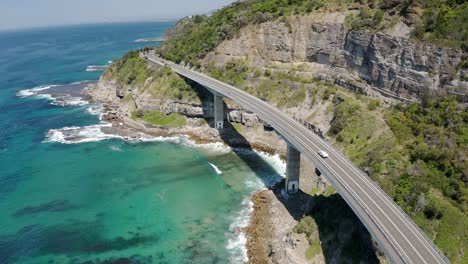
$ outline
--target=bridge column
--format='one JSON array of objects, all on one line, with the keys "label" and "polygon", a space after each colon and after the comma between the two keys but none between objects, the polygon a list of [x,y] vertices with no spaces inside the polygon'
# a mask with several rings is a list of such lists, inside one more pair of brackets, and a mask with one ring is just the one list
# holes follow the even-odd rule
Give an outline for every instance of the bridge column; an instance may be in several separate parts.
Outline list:
[{"label": "bridge column", "polygon": [[222,130],[224,127],[224,105],[223,96],[220,95],[216,93],[213,93],[214,99],[214,114],[215,128],[219,130]]},{"label": "bridge column", "polygon": [[300,152],[288,143],[287,150],[287,156],[286,183],[286,192],[289,194],[293,194],[298,192],[299,188],[300,165]]}]

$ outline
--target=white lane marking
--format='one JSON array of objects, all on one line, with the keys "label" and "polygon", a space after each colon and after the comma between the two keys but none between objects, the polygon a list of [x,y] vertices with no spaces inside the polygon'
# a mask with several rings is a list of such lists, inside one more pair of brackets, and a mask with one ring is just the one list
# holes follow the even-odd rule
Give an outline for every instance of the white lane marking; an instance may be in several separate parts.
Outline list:
[{"label": "white lane marking", "polygon": [[[377,209],[377,210],[381,212],[401,235],[406,242],[410,245],[414,252],[424,261],[424,259],[419,253],[411,242],[404,236],[402,232],[386,213],[383,211],[369,195],[369,194],[362,189],[360,185],[356,183],[352,177],[341,168],[341,166],[337,166],[357,187],[359,189],[368,197],[371,202]],[[355,194],[353,195],[355,198],[362,202],[361,203],[367,207],[366,203],[364,203],[362,199],[353,191],[350,192]],[[377,220],[380,224],[383,229],[387,231],[388,234],[391,234],[384,224],[378,220]],[[340,175],[337,172],[329,167],[328,164],[324,163],[326,167],[336,175]],[[290,127],[293,131],[298,132],[295,128],[290,126],[289,123],[285,122],[286,126]],[[402,249],[400,245],[395,243],[391,240],[393,245],[398,248]],[[253,103],[247,95],[246,98],[238,98],[242,101],[243,100],[249,99],[250,103]],[[308,150],[314,153],[309,147],[308,148],[302,140],[300,140]],[[348,186],[348,190],[354,190],[346,183],[342,183],[343,185]],[[378,219],[376,215],[368,208],[367,208],[373,215],[377,219]],[[311,142],[306,138],[313,146],[317,148],[317,146],[312,142]],[[393,235],[391,235],[394,241],[397,241]],[[257,109],[258,110],[253,112],[264,112],[262,111],[258,111],[262,109]],[[204,82],[210,83],[209,79]],[[251,108],[258,108],[255,106],[251,106]],[[404,253],[406,257],[410,260],[406,254]],[[279,112],[281,112],[277,110],[273,109]],[[340,177],[335,177],[338,179]],[[300,139],[295,138],[298,140]],[[268,104],[263,104],[266,105]]]},{"label": "white lane marking", "polygon": [[[427,242],[428,244],[427,238],[422,240],[420,234],[415,232],[415,226],[407,218],[402,215],[402,211],[398,210],[392,202],[382,198],[382,193],[378,191],[376,186],[370,182],[368,178],[364,175],[349,161],[343,158],[344,157],[339,154],[340,153],[328,144],[324,144],[321,140],[317,140],[317,143],[328,148],[332,150],[333,154],[339,158],[345,165],[352,164],[347,166],[351,168],[358,176],[369,189],[382,201],[384,205],[392,211],[406,226],[410,231],[416,238],[426,249],[436,259],[438,263],[442,263],[439,261],[440,255],[434,255],[434,247],[428,247]],[[219,84],[217,85],[227,86],[231,89],[234,89],[239,92],[244,94],[245,97],[251,100],[258,100],[258,99],[247,93],[237,88],[221,82],[205,75],[207,79],[211,79]],[[277,109],[270,105],[260,101],[264,105],[273,110],[277,112],[284,117],[290,119],[290,117],[286,115],[278,109]],[[342,171],[354,182],[352,176],[342,169],[336,162],[332,161],[332,163],[338,167]],[[286,122],[285,124],[298,133],[299,131]],[[319,149],[321,148],[306,138],[310,142]],[[406,240],[412,245],[413,249],[415,249],[411,242],[408,241],[404,235]],[[420,257],[424,260],[420,254],[415,250]],[[195,75],[200,73],[195,72]],[[245,99],[244,97],[239,99]],[[308,134],[310,132],[307,130]],[[402,232],[399,230],[400,234]]]},{"label": "white lane marking", "polygon": [[[403,234],[392,220],[388,216],[375,202],[352,178],[346,173],[345,173],[358,188],[362,190],[365,195],[369,198],[376,208],[380,211],[386,216],[388,220],[402,236],[413,249],[420,258],[424,260],[416,249],[412,244]],[[382,223],[374,213],[363,201],[353,190],[346,182],[343,182],[342,185],[347,186],[349,190],[348,190],[356,200],[359,200],[367,209],[371,212],[374,217],[380,224],[383,229],[387,231],[388,234],[392,237],[394,241],[397,241],[389,230]],[[296,140],[300,141],[306,149],[307,149],[312,153],[317,154],[313,150],[308,147],[301,139],[296,138]],[[330,168],[328,164],[324,163],[322,164],[336,175],[339,175],[334,169]],[[256,106],[251,106],[247,108],[254,109],[258,110],[254,112],[262,112],[264,111],[259,111]],[[390,242],[396,247],[402,249],[400,245],[394,243],[391,239]],[[249,99],[250,103],[248,104],[252,104],[251,98],[241,98],[237,98],[245,101]],[[312,146],[317,147],[312,141],[311,144]],[[340,166],[336,166],[341,170],[344,172]],[[408,260],[410,261],[409,257],[404,253]],[[295,132],[299,132],[296,129],[292,128]],[[210,81],[205,80],[204,82],[210,83]],[[285,124],[290,127],[287,121]],[[341,181],[339,177],[336,178]],[[193,77],[197,77],[196,75]],[[197,79],[199,78],[194,78]],[[204,80],[199,80],[202,81]]]},{"label": "white lane marking", "polygon": [[[349,166],[358,176],[363,183],[382,201],[384,205],[394,213],[406,226],[413,234],[423,245],[437,261],[438,263],[442,263],[439,260],[440,256],[434,254],[433,247],[428,248],[426,239],[422,240],[420,236],[414,231],[414,226],[404,217],[402,217],[402,212],[400,211],[387,199],[382,198],[383,192],[384,191],[378,192],[377,187],[371,183],[370,183],[369,179],[365,176],[353,166]],[[307,141],[312,143],[317,149],[324,149],[323,146],[328,147],[331,151],[330,152],[339,158],[346,166],[350,161],[345,160],[342,156],[338,155],[336,150],[328,145],[323,144],[319,139],[317,141],[322,146],[317,146],[314,142],[310,140],[306,137]],[[331,162],[347,175],[353,182],[355,182],[352,176],[348,172],[344,171],[342,167],[333,160],[335,159],[331,159]],[[303,136],[303,133],[296,128],[298,127],[294,127],[287,122],[282,122],[285,124],[299,134],[299,135]],[[280,111],[276,110],[285,118],[291,118]],[[304,128],[303,130],[310,132]],[[300,128],[303,128],[301,125]]]},{"label": "white lane marking", "polygon": [[[395,213],[395,209],[399,210],[394,207],[392,203],[388,204],[388,199],[383,199],[380,197],[382,193],[377,193],[376,186],[369,182],[367,178],[363,180],[364,175],[353,166],[348,166],[346,167],[351,167],[351,168],[358,176],[369,189],[373,191],[376,196],[382,201],[384,205],[389,208]],[[414,233],[414,229],[412,224],[410,229],[407,224],[402,218],[401,216],[401,212],[397,211],[396,216],[402,220],[404,221],[403,222],[407,227],[416,237],[420,242],[422,242],[419,236]],[[363,191],[363,190],[354,180],[352,176],[351,176],[342,169],[340,165],[336,164],[336,162],[333,162],[337,167],[347,175],[356,186]],[[341,156],[335,153],[334,153],[345,165],[350,162],[346,160]],[[384,213],[384,215],[388,217],[382,210],[375,202],[374,200],[370,199],[377,208]],[[298,130],[290,125],[286,122],[285,124],[296,132],[300,132]],[[201,75],[207,78],[207,79],[211,79],[213,78],[209,77],[203,74],[197,73],[199,72],[195,72],[195,78],[197,74]],[[227,86],[230,88],[227,84],[222,83],[215,79],[213,79],[214,81],[219,82],[219,84],[217,85]],[[407,242],[411,245],[413,249],[415,249],[411,242],[404,236],[403,236]],[[337,175],[339,175],[325,163],[324,163],[326,167],[327,167]],[[334,152],[338,152],[332,148],[328,145],[325,146],[329,148]],[[317,145],[312,142],[310,142],[307,137],[306,139],[315,147],[317,147]],[[390,220],[391,224],[396,227],[395,223],[394,222]],[[276,109],[272,109],[277,111],[281,114],[284,115],[282,112]],[[427,250],[432,254],[430,255],[434,256],[432,250]],[[414,251],[423,259],[417,250]],[[323,145],[323,143],[319,140],[317,140],[319,144]],[[400,229],[396,228],[399,232],[399,233],[403,235]],[[369,194],[364,192],[366,196],[370,198]],[[243,92],[243,91],[233,87],[235,89],[240,92]],[[253,97],[249,94],[244,92],[247,96]],[[428,249],[425,243],[422,244]],[[266,106],[271,107],[270,105],[266,104],[265,103]],[[154,60],[150,58],[151,61],[155,62]],[[189,70],[187,70],[183,68],[183,70],[187,71]],[[228,90],[228,94],[232,94],[229,92]],[[339,179],[339,176],[335,178]],[[210,82],[208,81],[204,80],[206,81],[204,82]],[[307,147],[310,151],[311,149]],[[183,72],[181,73],[185,75]],[[291,117],[285,116],[289,118]],[[303,143],[305,142],[300,141]]]}]

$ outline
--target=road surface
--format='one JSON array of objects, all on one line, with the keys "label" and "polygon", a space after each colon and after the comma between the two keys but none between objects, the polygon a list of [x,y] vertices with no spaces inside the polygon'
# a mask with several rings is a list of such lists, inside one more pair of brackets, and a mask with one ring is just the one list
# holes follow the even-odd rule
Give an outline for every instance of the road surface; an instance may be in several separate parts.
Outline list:
[{"label": "road surface", "polygon": [[[403,211],[369,177],[337,150],[325,141],[298,122],[278,109],[259,99],[239,89],[195,71],[165,60],[151,56],[147,59],[159,65],[170,67],[179,74],[219,93],[237,102],[247,109],[253,112],[270,125],[298,150],[314,164],[331,183],[356,214],[393,263],[409,263],[413,264],[424,263],[436,264],[449,263],[448,259],[443,255],[435,245]],[[321,158],[318,154],[318,150],[325,150],[329,155],[328,159]]]}]

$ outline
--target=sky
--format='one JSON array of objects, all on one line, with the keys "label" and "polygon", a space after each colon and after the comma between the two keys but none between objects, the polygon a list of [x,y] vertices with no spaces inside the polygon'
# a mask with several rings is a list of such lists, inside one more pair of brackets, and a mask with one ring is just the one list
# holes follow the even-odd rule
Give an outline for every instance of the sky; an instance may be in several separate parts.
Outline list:
[{"label": "sky", "polygon": [[0,0],[0,30],[12,30],[26,28],[75,24],[109,22],[144,21],[174,20],[192,14],[202,14],[219,8],[233,2],[233,0]]}]

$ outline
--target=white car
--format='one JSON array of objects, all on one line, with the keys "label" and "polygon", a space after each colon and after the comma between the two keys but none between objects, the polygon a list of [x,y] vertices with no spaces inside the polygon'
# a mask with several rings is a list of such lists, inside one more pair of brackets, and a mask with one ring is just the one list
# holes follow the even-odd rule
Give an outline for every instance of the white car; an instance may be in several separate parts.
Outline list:
[{"label": "white car", "polygon": [[317,153],[323,158],[328,158],[329,157],[328,153],[322,150],[321,150]]}]

